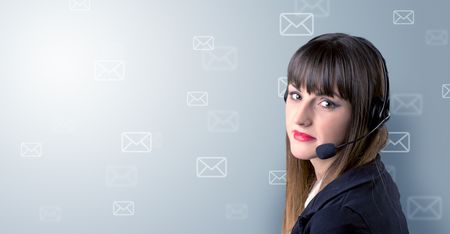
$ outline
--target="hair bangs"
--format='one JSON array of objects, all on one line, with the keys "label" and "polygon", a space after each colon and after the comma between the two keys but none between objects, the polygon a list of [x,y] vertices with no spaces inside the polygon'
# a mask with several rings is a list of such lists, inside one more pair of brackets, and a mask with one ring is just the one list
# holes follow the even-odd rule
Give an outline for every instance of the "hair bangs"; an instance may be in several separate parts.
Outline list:
[{"label": "hair bangs", "polygon": [[339,53],[335,51],[335,48],[329,47],[320,47],[318,48],[313,45],[302,50],[291,60],[288,69],[288,84],[292,84],[296,89],[300,90],[301,87],[306,88],[307,93],[309,94],[313,93],[320,96],[322,95],[334,97],[336,93],[344,100],[349,100],[351,96],[351,92],[349,90],[349,81],[344,80],[351,77],[344,74],[346,69],[344,69],[345,63],[345,59],[339,57]]}]

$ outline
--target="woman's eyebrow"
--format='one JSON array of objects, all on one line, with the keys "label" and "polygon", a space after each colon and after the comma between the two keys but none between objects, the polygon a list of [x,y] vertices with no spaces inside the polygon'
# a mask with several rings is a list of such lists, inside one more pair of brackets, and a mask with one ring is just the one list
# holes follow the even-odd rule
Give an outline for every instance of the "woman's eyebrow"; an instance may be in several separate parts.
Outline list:
[{"label": "woman's eyebrow", "polygon": [[[339,98],[343,98],[336,92],[334,92],[334,96],[338,97]],[[294,87],[291,88],[295,90],[296,90],[301,93],[302,93],[302,91],[297,89]],[[329,96],[327,95],[316,95],[319,96]]]}]

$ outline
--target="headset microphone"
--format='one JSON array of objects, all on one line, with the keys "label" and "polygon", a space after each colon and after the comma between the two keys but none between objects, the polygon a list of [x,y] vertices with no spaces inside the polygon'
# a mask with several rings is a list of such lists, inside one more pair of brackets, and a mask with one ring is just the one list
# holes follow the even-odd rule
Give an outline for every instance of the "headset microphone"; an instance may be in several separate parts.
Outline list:
[{"label": "headset microphone", "polygon": [[368,136],[377,129],[385,122],[390,118],[389,114],[386,118],[367,134],[353,141],[348,142],[337,146],[335,144],[331,143],[323,144],[316,147],[316,152],[317,156],[321,159],[327,159],[332,157],[336,154],[338,150],[349,144],[355,143],[356,142]]}]

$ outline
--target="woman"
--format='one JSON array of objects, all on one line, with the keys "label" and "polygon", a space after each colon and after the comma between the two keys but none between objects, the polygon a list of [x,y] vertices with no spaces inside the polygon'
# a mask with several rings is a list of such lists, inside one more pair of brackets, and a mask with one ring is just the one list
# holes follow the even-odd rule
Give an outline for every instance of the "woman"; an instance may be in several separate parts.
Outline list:
[{"label": "woman", "polygon": [[285,97],[286,105],[286,149],[287,155],[286,170],[287,174],[285,210],[282,234],[313,233],[329,233],[333,234],[364,233],[396,234],[409,233],[405,217],[402,211],[398,189],[380,159],[379,152],[387,142],[388,133],[383,123],[389,119],[389,83],[385,61],[380,52],[366,39],[342,33],[331,33],[318,36],[312,39],[294,54],[288,66],[288,86]]}]

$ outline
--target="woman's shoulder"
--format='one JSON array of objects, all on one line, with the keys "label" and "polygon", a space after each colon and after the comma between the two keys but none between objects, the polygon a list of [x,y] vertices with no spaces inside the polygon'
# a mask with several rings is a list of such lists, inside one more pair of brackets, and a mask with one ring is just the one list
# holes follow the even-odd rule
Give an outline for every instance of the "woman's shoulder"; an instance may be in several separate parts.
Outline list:
[{"label": "woman's shoulder", "polygon": [[336,234],[345,233],[372,233],[369,227],[364,219],[360,214],[349,207],[338,204],[334,204],[323,208],[319,210],[313,215],[308,223],[307,227],[308,233],[338,233]]},{"label": "woman's shoulder", "polygon": [[341,198],[340,206],[344,207],[356,214],[362,219],[373,233],[408,233],[406,221],[400,202],[400,198],[396,184],[391,180],[388,173],[369,183],[363,184],[348,191]]},{"label": "woman's shoulder", "polygon": [[376,208],[371,203],[370,208],[367,206],[363,209],[345,205],[342,203],[334,203],[320,209],[310,219],[306,228],[309,232],[306,233],[327,233],[342,234],[346,233],[371,234],[407,234],[409,233],[406,221],[402,214],[394,215],[397,211],[390,209],[382,212],[394,212],[390,214],[380,215],[376,214]]},{"label": "woman's shoulder", "polygon": [[[377,177],[375,176],[363,183],[358,183],[328,200],[324,202],[311,219],[312,224],[316,229],[331,228],[336,229],[336,232],[341,230],[345,231],[350,229],[358,231],[350,233],[408,233],[406,221],[400,204],[399,195],[396,185],[392,180],[387,173],[383,173]],[[320,224],[322,219],[325,223]],[[333,230],[328,233],[335,233]],[[315,226],[313,218],[317,224]],[[324,227],[319,226],[324,225]]]}]

